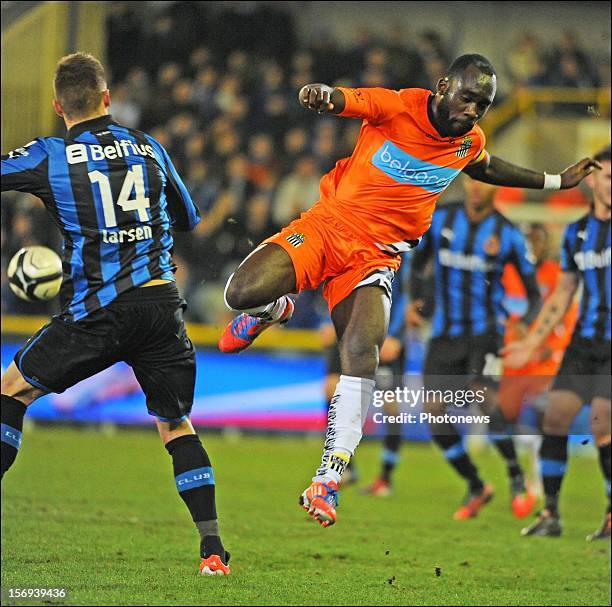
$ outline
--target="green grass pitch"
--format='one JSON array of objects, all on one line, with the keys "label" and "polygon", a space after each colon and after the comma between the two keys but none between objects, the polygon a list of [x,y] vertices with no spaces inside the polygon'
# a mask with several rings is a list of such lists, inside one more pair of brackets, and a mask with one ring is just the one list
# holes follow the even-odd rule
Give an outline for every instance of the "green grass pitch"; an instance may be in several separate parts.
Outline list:
[{"label": "green grass pitch", "polygon": [[[37,428],[25,433],[21,454],[2,484],[2,588],[67,587],[71,595],[64,604],[95,605],[609,605],[610,543],[588,544],[583,538],[600,523],[605,505],[597,459],[583,455],[572,457],[561,501],[565,530],[563,538],[520,538],[521,523],[509,514],[507,485],[500,459],[490,448],[474,455],[486,478],[496,484],[496,497],[478,519],[456,523],[450,518],[465,489],[432,445],[404,445],[393,498],[383,499],[361,496],[353,486],[341,492],[338,524],[328,529],[319,528],[296,504],[319,459],[321,439],[303,438],[202,436],[214,463],[223,540],[232,554],[232,575],[226,579],[196,577],[198,535],[173,485],[171,462],[154,431],[122,431],[108,435],[92,431]],[[363,478],[370,479],[378,467],[379,445],[368,441],[359,448],[357,462]]]}]

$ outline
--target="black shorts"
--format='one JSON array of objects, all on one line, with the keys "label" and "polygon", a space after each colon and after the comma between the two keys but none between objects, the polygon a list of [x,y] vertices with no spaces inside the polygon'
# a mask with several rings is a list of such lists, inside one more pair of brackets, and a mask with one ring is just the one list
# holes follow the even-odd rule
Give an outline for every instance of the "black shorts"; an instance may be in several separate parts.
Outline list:
[{"label": "black shorts", "polygon": [[467,335],[455,337],[437,337],[431,339],[425,359],[423,372],[425,388],[435,390],[457,390],[464,389],[476,382],[489,385],[497,385],[501,372],[501,362],[498,352],[502,345],[502,336],[496,333],[487,333],[480,335]]},{"label": "black shorts", "polygon": [[189,415],[192,407],[195,381],[195,350],[186,333],[182,314],[186,306],[173,283],[165,285],[138,288],[121,295],[107,306],[76,322],[67,321],[58,316],[30,338],[13,359],[26,381],[42,390],[59,393],[121,360],[132,366],[136,377],[145,394],[149,413],[164,421],[177,420]]},{"label": "black shorts", "polygon": [[[400,355],[393,362],[386,364],[381,364],[377,371],[376,378],[376,384],[379,389],[391,389],[404,386],[403,377],[405,366],[405,349],[402,349]],[[326,364],[326,375],[335,374],[340,375],[342,374],[338,344],[335,343],[324,348],[324,353]]]},{"label": "black shorts", "polygon": [[595,397],[611,399],[611,360],[610,356],[611,341],[605,340],[584,338],[576,336],[571,341],[565,353],[562,363],[552,386],[552,390],[566,390],[574,393],[581,397],[584,403],[589,403]]}]

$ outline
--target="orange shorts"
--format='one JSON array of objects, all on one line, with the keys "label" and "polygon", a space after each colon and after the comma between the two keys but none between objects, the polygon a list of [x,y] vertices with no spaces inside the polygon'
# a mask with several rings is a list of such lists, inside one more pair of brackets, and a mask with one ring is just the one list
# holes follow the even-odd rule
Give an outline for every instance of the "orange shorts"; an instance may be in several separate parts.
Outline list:
[{"label": "orange shorts", "polygon": [[281,246],[290,256],[296,273],[297,291],[317,288],[323,282],[323,294],[328,304],[330,311],[357,287],[373,284],[380,286],[391,296],[391,281],[401,262],[401,258],[384,252],[351,232],[350,228],[329,213],[320,202],[263,243],[274,243]]}]

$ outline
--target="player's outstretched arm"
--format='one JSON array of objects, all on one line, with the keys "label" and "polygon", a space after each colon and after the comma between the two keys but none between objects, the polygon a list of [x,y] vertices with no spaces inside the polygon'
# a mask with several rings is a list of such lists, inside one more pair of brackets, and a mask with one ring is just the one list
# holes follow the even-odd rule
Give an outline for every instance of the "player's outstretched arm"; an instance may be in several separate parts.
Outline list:
[{"label": "player's outstretched arm", "polygon": [[302,106],[308,109],[315,111],[319,114],[330,113],[339,114],[345,109],[345,100],[344,93],[339,89],[320,83],[306,84],[300,89],[299,96],[299,101]]},{"label": "player's outstretched arm", "polygon": [[482,182],[498,185],[512,187],[520,187],[534,189],[568,189],[576,186],[588,175],[594,170],[602,168],[600,163],[590,158],[585,158],[565,169],[562,173],[555,175],[533,171],[513,164],[495,156],[491,157],[476,164],[469,165],[462,170],[471,177]]},{"label": "player's outstretched arm", "polygon": [[48,191],[47,174],[47,151],[43,140],[37,139],[25,145],[1,156],[1,191],[19,191],[31,193],[39,196]]},{"label": "player's outstretched arm", "polygon": [[510,343],[499,351],[504,357],[504,366],[511,368],[521,368],[532,358],[534,354],[567,311],[570,306],[579,284],[578,274],[573,272],[562,272],[555,290],[545,302],[538,315],[532,328],[524,339]]}]

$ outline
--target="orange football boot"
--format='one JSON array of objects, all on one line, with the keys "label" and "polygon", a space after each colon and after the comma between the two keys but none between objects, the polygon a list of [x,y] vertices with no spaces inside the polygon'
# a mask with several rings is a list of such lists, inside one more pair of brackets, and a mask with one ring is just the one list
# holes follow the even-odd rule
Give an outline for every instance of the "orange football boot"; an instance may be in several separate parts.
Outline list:
[{"label": "orange football boot", "polygon": [[481,509],[488,503],[490,502],[494,494],[492,485],[486,484],[480,493],[476,494],[469,492],[464,504],[454,513],[453,518],[455,520],[464,520],[476,517]]},{"label": "orange football boot", "polygon": [[330,481],[326,484],[319,482],[313,482],[301,495],[299,501],[300,505],[306,510],[311,517],[324,527],[332,526],[336,521],[336,508],[338,504],[338,484],[334,481]]},{"label": "orange football boot", "polygon": [[212,555],[206,558],[202,558],[199,567],[199,575],[205,575],[210,576],[214,575],[221,576],[226,576],[230,574],[230,569],[228,565],[224,564],[219,555]]}]

